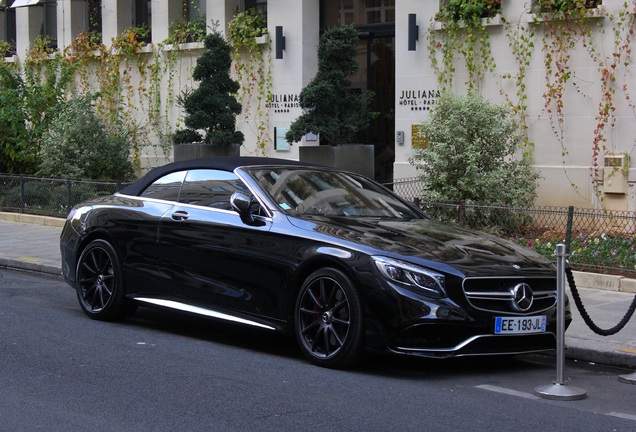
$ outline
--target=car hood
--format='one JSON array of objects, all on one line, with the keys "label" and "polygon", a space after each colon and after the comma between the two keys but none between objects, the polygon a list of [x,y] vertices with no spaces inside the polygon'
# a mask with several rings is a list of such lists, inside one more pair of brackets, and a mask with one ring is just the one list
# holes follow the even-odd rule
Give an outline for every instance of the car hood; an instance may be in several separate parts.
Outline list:
[{"label": "car hood", "polygon": [[426,219],[403,221],[363,218],[337,218],[317,216],[309,216],[302,219],[290,218],[291,223],[299,228],[321,233],[348,243],[353,248],[356,244],[371,254],[382,254],[409,260],[442,271],[453,273],[461,272],[465,276],[477,276],[481,275],[496,276],[531,275],[535,274],[544,276],[554,271],[554,267],[550,261],[526,248],[520,246],[511,241],[503,239],[484,233]]}]

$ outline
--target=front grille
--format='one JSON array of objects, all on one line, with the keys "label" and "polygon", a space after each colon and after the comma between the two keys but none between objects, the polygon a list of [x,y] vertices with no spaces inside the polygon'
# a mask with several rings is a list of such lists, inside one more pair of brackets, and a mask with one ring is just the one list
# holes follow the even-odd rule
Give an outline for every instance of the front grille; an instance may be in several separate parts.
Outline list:
[{"label": "front grille", "polygon": [[[547,310],[556,304],[556,278],[530,278],[502,277],[500,278],[466,278],[463,283],[463,288],[467,301],[476,309],[489,312],[522,315],[531,314]],[[515,305],[514,288],[523,283],[527,284],[532,292],[532,305],[526,310],[519,310]]]}]

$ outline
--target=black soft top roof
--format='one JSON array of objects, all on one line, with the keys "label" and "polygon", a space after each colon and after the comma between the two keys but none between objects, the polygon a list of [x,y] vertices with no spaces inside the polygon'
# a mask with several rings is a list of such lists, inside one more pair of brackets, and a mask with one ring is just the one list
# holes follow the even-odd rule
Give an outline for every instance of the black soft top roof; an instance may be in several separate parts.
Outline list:
[{"label": "black soft top roof", "polygon": [[238,167],[255,166],[317,166],[312,164],[300,162],[292,160],[262,157],[218,157],[214,158],[205,158],[188,160],[170,163],[153,169],[136,181],[120,190],[122,194],[137,196],[143,192],[147,187],[161,177],[169,173],[193,169],[211,169],[222,170],[231,172]]}]

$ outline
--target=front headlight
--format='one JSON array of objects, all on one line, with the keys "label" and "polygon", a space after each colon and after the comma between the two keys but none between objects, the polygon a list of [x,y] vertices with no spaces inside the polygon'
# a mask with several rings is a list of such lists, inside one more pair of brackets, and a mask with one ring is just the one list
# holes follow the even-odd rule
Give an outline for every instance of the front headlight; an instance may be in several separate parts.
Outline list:
[{"label": "front headlight", "polygon": [[83,230],[82,226],[86,215],[93,209],[89,206],[82,206],[84,207],[73,208],[67,217],[67,220],[70,220],[70,224],[73,228],[73,229],[79,233]]},{"label": "front headlight", "polygon": [[413,264],[391,258],[378,256],[374,256],[373,259],[377,267],[385,277],[394,282],[412,287],[416,287],[425,291],[425,294],[437,298],[446,297],[445,286],[445,279],[443,275]]}]

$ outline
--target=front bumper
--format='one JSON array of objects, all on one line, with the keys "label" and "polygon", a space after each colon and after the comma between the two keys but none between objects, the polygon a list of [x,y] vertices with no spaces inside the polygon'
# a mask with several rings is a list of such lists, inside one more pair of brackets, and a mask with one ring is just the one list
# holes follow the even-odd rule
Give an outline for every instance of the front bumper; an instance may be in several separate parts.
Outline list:
[{"label": "front bumper", "polygon": [[[479,310],[472,307],[460,288],[454,290],[453,300],[448,298],[440,299],[432,299],[421,294],[380,280],[376,280],[382,286],[367,298],[367,346],[373,350],[413,356],[433,358],[444,358],[464,356],[521,354],[553,350],[556,346],[556,303],[547,308],[530,311],[526,314]],[[546,316],[546,332],[514,334],[495,334],[495,317],[500,316]],[[572,319],[569,304],[566,297],[566,312],[565,317],[566,329]]]}]

